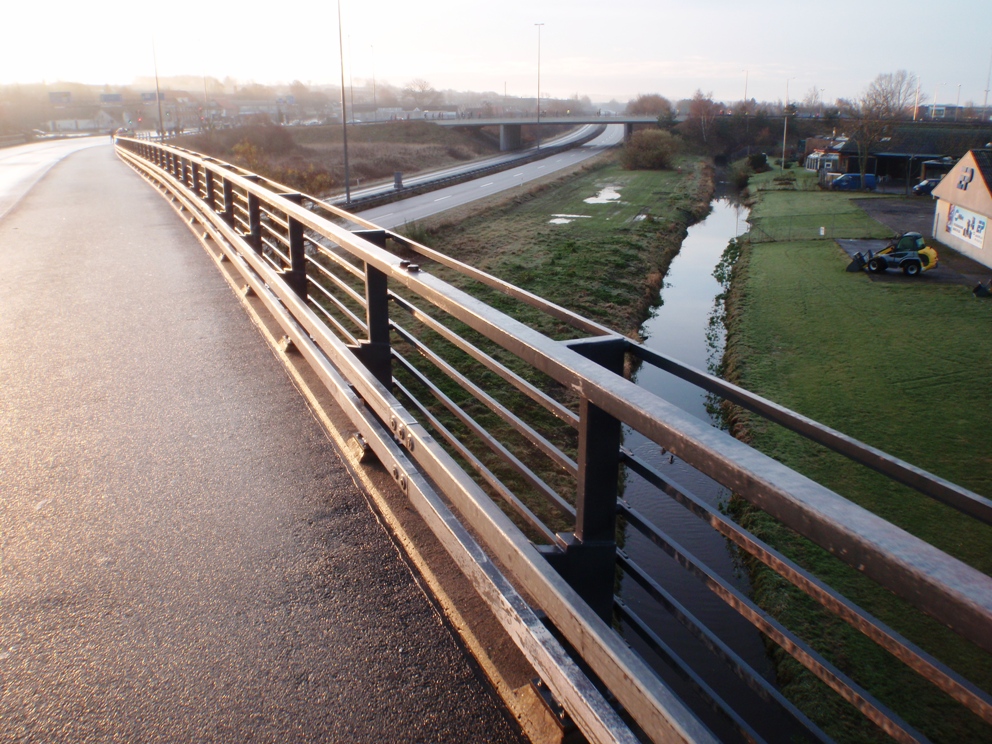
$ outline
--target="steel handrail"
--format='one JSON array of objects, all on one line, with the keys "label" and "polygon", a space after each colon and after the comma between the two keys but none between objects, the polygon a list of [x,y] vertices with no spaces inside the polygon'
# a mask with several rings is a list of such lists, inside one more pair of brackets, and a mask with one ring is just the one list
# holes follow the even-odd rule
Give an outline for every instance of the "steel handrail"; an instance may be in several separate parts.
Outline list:
[{"label": "steel handrail", "polygon": [[[188,187],[188,170],[204,169],[246,195],[247,200],[258,199],[362,262],[366,267],[425,300],[573,391],[582,401],[634,429],[751,501],[982,647],[992,649],[992,579],[725,434],[706,425],[583,356],[567,344],[556,342],[423,271],[367,240],[210,160],[155,144],[143,162],[126,152],[121,155],[180,193]],[[266,261],[244,250],[243,261],[277,291],[283,306],[333,363],[346,372],[349,381],[383,420],[391,420],[419,464],[434,481],[452,487],[463,514],[570,641],[589,655],[586,660],[648,732],[667,730],[693,720],[657,707],[668,694],[656,687],[648,694],[644,679],[632,679],[619,669],[632,662],[604,635],[596,618],[564,596],[553,578],[533,562],[525,542],[476,499],[485,497],[437,451],[422,455],[431,438],[381,387],[360,382],[368,373],[353,355],[339,349],[300,298],[287,291]],[[375,232],[383,246],[387,237],[450,267],[459,263],[342,212],[339,216]],[[750,394],[739,394],[717,378],[706,376],[695,383],[758,407],[781,408]],[[203,217],[232,245],[243,245],[246,238],[218,219],[216,193]],[[681,376],[696,378],[704,374],[669,360],[661,361]],[[467,266],[464,274],[495,287],[504,284]],[[593,324],[607,342],[620,342],[629,350],[633,344]],[[987,697],[968,705],[990,721]],[[890,716],[901,738],[911,739],[915,735]],[[829,436],[833,431],[805,419],[804,425]],[[555,306],[548,312],[556,317],[574,315]],[[506,293],[528,302],[527,292]],[[650,358],[639,346],[634,353]],[[588,645],[594,628],[595,644]]]}]

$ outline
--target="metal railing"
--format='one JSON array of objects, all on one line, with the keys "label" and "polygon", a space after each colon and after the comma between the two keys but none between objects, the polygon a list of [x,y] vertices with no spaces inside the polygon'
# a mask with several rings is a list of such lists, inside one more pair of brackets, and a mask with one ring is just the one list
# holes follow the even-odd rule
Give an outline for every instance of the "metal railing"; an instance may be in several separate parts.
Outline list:
[{"label": "metal railing", "polygon": [[[640,433],[986,651],[992,651],[992,579],[651,393],[622,376],[626,358],[653,365],[991,525],[992,502],[721,380],[645,348],[588,319],[395,233],[232,165],[163,144],[118,138],[118,154],[173,200],[217,258],[231,261],[352,418],[356,427],[483,595],[570,715],[591,741],[634,740],[631,732],[596,690],[604,687],[640,736],[653,740],[713,741],[714,736],[686,704],[621,637],[614,623],[624,623],[744,739],[765,741],[760,712],[734,709],[644,618],[615,596],[619,576],[634,582],[763,700],[777,706],[807,737],[828,738],[645,568],[617,547],[618,517],[678,563],[753,626],[897,741],[922,741],[922,735],[666,532],[621,498],[622,474],[635,474],[687,509],[739,550],[767,566],[991,725],[992,697],[623,446],[623,427]],[[447,513],[447,501],[481,546]],[[591,682],[566,656],[566,648],[588,672]]]}]

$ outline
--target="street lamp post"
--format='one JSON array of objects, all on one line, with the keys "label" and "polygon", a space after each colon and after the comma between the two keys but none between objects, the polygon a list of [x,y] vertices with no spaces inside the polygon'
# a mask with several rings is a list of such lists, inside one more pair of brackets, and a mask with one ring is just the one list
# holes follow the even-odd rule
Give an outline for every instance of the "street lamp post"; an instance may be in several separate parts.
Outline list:
[{"label": "street lamp post", "polygon": [[744,96],[743,106],[746,128],[746,133],[749,133],[748,102],[748,98],[747,94],[748,88],[748,82],[749,70],[744,68],[745,75]]},{"label": "street lamp post", "polygon": [[538,50],[537,103],[537,148],[539,151],[541,144],[540,115],[541,114],[540,107],[541,90],[540,81],[541,59],[541,29],[545,23],[534,23],[538,30]]},{"label": "street lamp post", "polygon": [[156,92],[156,99],[159,123],[159,133],[160,139],[163,139],[165,134],[162,109],[157,62],[157,53],[154,38],[152,42]]},{"label": "street lamp post", "polygon": [[960,97],[962,84],[957,84],[957,96],[955,108],[954,120],[957,121],[958,117],[958,113],[960,106]]},{"label": "street lamp post", "polygon": [[341,90],[341,103],[343,138],[344,168],[345,184],[346,204],[350,204],[350,176],[348,155],[347,130],[346,93],[345,85],[342,24],[341,19],[341,5],[340,0],[338,0],[337,5],[339,32],[339,47]]},{"label": "street lamp post", "polygon": [[946,83],[936,83],[935,86],[935,91],[931,109],[931,120],[934,120],[936,117],[936,111],[938,91],[941,86],[946,85]]},{"label": "street lamp post", "polygon": [[375,66],[374,45],[371,45],[372,59],[373,95],[373,105],[374,109],[373,116],[374,122],[377,122],[377,106],[376,83]]}]

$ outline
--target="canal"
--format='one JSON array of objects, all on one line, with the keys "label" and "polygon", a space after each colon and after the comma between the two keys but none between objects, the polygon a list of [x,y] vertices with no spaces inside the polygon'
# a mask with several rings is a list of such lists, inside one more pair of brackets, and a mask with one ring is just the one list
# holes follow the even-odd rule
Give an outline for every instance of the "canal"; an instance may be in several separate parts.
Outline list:
[{"label": "canal", "polygon": [[[713,371],[723,355],[725,338],[722,297],[724,289],[714,275],[730,240],[747,231],[748,211],[729,193],[720,193],[705,220],[690,227],[679,253],[671,264],[652,314],[640,329],[646,346],[698,369]],[[656,580],[759,674],[774,682],[775,672],[760,634],[697,579],[635,529],[625,531],[623,550],[638,564],[645,567]],[[787,739],[796,734],[794,723],[776,707],[762,701],[736,677],[728,666],[689,633],[670,613],[629,578],[621,586],[621,598],[735,710],[760,710],[760,732],[771,740]],[[744,593],[749,593],[749,579],[731,545],[707,524],[631,472],[626,473],[623,496],[635,508],[674,537],[695,556]],[[730,491],[635,432],[624,431],[624,446],[655,468],[714,507],[722,508],[731,496]],[[645,364],[635,372],[635,382],[713,426],[721,426],[703,390],[656,368]],[[624,627],[625,637],[640,653],[654,662],[659,674],[689,702],[696,697],[691,684],[651,650],[630,627]],[[722,740],[740,739],[740,733],[703,703],[692,707]]]}]

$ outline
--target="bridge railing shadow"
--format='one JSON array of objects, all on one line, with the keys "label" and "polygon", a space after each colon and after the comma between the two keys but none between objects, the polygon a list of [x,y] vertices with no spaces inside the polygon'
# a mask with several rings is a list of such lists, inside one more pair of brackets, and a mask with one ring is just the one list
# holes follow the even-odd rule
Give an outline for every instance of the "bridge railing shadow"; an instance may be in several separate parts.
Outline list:
[{"label": "bridge railing shadow", "polygon": [[[827,741],[820,729],[669,588],[666,579],[632,558],[616,540],[633,529],[725,604],[888,735],[904,742],[923,738],[917,730],[817,649],[817,639],[791,629],[704,562],[675,536],[623,499],[623,482],[636,475],[717,532],[740,557],[762,563],[945,693],[952,704],[992,725],[992,696],[694,494],[691,488],[624,446],[624,431],[634,431],[769,514],[985,652],[992,651],[992,579],[631,382],[624,373],[633,363],[652,365],[986,524],[992,524],[992,502],[702,371],[659,354],[594,322],[395,232],[380,228],[330,204],[227,163],[160,143],[120,138],[119,155],[172,200],[216,259],[230,261],[279,322],[290,341],[322,377],[368,445],[476,584],[560,702],[590,740],[710,740],[731,737],[761,741],[788,735]],[[720,675],[741,680],[749,692],[731,699],[654,621],[616,596],[623,581],[636,582],[655,605],[649,613],[667,616],[711,655]],[[660,671],[632,648],[630,633],[665,667]]]}]

